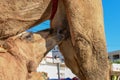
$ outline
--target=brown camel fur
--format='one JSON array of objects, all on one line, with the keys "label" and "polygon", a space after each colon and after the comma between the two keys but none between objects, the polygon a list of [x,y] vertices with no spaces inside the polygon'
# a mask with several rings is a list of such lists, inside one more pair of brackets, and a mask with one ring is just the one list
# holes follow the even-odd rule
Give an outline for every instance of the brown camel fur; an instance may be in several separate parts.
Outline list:
[{"label": "brown camel fur", "polygon": [[34,34],[25,32],[16,36],[8,38],[0,48],[0,80],[46,80],[44,79],[43,78],[42,73],[37,73],[36,70],[39,64],[42,59],[46,54],[48,51],[52,49],[55,45],[60,43],[61,42],[55,34],[50,34],[50,36],[48,31],[44,31]]},{"label": "brown camel fur", "polygon": [[60,0],[58,10],[54,19],[52,23],[54,27],[66,28],[70,34],[68,38],[66,39],[59,45],[61,53],[62,53],[65,59],[65,62],[67,66],[71,69],[73,73],[77,75],[81,80],[109,80],[109,70],[108,55],[106,51],[106,46],[105,42],[103,18],[102,9],[102,4],[101,0],[90,1],[82,0]]},{"label": "brown camel fur", "polygon": [[[59,46],[62,53],[65,59],[66,64],[72,71],[75,74],[82,80],[109,80],[109,72],[108,60],[108,56],[106,50],[105,38],[104,33],[104,27],[102,9],[102,1],[100,0],[96,0],[92,1],[88,0],[59,0],[58,4],[58,8],[57,12],[55,16],[51,22],[51,28],[56,29],[54,30],[58,33],[54,35],[60,35],[63,29],[66,29],[68,33],[64,36],[66,37]],[[0,28],[0,43],[8,38],[8,43],[11,38],[10,37],[11,36],[15,36],[20,33],[39,23],[40,23],[45,20],[50,19],[51,11],[51,0],[4,0],[0,0]],[[12,52],[19,53],[19,49],[21,52],[21,48],[25,54],[31,54],[28,47],[25,46],[31,45],[34,44],[30,42],[31,44],[26,44],[24,40],[22,41],[24,42],[19,42],[22,40],[17,39],[17,41],[20,44],[15,46],[17,47],[9,49]],[[45,51],[47,51],[47,46],[43,45],[41,46],[43,47],[38,47],[38,44],[40,44],[39,40],[37,44],[37,41],[32,50],[34,52],[38,51],[37,50],[36,47]],[[47,44],[48,41],[50,46],[51,41],[47,40],[47,38],[43,38],[45,41],[42,42],[42,44]],[[28,55],[25,58],[25,60],[30,58],[30,59],[34,59],[34,57],[32,58]],[[24,45],[26,49],[27,47],[28,49],[28,53],[27,50],[21,45]],[[40,62],[42,58],[41,56],[38,60]],[[33,55],[36,56],[40,56],[38,55]],[[31,62],[34,63],[34,60]],[[23,66],[27,64],[25,62],[25,64]],[[23,73],[26,74],[26,72]],[[54,42],[53,40],[52,43]],[[29,65],[29,60],[28,63]]]}]

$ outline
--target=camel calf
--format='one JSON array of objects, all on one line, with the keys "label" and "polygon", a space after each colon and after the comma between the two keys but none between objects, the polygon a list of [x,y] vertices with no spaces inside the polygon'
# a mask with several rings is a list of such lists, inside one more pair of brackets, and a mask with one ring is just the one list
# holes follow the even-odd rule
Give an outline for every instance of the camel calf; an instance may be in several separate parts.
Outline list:
[{"label": "camel calf", "polygon": [[55,45],[60,43],[62,39],[60,40],[56,34],[49,34],[49,31],[43,31],[38,33],[32,34],[34,33],[29,33],[25,32],[19,35],[12,37],[8,38],[0,48],[0,80],[36,80],[45,79],[43,78],[39,78],[43,76],[38,75],[42,73],[36,73],[36,69],[38,66],[43,57],[45,56],[48,51],[52,49]]}]

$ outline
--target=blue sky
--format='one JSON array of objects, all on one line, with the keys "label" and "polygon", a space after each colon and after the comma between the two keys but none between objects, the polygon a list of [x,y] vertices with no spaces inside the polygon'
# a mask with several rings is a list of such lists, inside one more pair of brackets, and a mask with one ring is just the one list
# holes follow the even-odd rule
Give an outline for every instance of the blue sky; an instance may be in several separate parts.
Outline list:
[{"label": "blue sky", "polygon": [[[120,50],[120,0],[102,0],[103,2],[104,17],[105,31],[107,46],[107,50],[108,52],[118,50]],[[32,28],[33,33],[34,32],[38,31],[38,29],[42,30],[48,28],[49,28],[49,21],[47,21],[37,26],[35,27],[37,28]],[[29,31],[31,31],[30,29]]]},{"label": "blue sky", "polygon": [[107,44],[107,48],[108,52],[116,50],[120,50],[120,0],[103,0],[103,5],[104,13],[104,17],[105,31]]}]

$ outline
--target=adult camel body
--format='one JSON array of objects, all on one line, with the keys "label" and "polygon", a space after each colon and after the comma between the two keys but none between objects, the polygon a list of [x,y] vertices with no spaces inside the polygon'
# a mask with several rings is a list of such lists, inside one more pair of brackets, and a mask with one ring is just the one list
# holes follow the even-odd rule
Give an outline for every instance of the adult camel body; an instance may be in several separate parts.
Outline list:
[{"label": "adult camel body", "polygon": [[[59,0],[58,5],[58,10],[51,23],[51,28],[52,28],[58,31],[62,31],[63,29],[67,30],[66,38],[59,46],[62,53],[65,59],[66,64],[72,71],[75,74],[82,80],[109,80],[109,69],[107,57],[106,47],[104,34],[102,8],[101,0],[90,1],[82,0]],[[0,0],[2,2],[0,5],[0,12],[1,10],[0,19],[1,22],[0,27],[0,37],[1,41],[2,41],[9,37],[17,34],[22,32],[35,25],[42,22],[43,21],[49,19],[51,14],[51,0],[19,0],[21,1],[14,0],[10,1],[4,0]]]}]

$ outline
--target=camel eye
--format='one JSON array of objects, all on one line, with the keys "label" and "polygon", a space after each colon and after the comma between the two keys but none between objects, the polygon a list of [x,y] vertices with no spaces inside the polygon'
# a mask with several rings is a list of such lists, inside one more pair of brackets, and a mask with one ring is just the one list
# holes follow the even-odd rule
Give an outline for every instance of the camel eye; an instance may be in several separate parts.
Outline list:
[{"label": "camel eye", "polygon": [[26,36],[26,40],[32,41],[31,40],[33,39],[33,35],[28,35]]},{"label": "camel eye", "polygon": [[33,39],[33,33],[32,33],[26,32],[28,33],[23,34],[21,37],[22,40],[32,41]]}]

